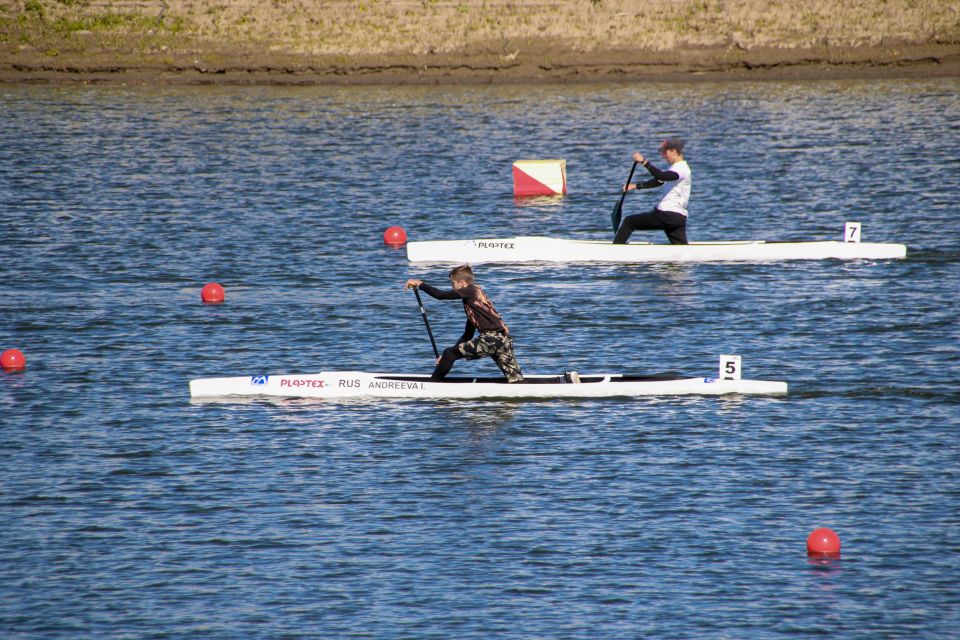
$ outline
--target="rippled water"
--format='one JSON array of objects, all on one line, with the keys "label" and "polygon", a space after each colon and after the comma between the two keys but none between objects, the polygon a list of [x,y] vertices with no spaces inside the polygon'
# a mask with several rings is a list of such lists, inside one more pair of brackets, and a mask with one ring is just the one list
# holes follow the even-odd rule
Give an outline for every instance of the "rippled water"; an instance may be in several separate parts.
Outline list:
[{"label": "rippled water", "polygon": [[[956,305],[960,287],[960,81],[930,81],[533,87],[360,88],[356,89],[0,87],[0,349],[18,347],[29,360],[26,372],[0,375],[0,633],[10,638],[530,638],[951,637],[960,623],[960,337]],[[695,179],[689,233],[692,239],[838,239],[844,220],[861,220],[865,240],[906,243],[907,260],[762,264],[482,266],[478,275],[515,334],[519,359],[527,372],[605,371],[714,373],[718,353],[741,353],[746,377],[789,381],[786,398],[672,398],[529,402],[314,402],[190,403],[186,383],[194,377],[347,369],[429,372],[433,354],[405,278],[443,282],[443,270],[413,266],[380,241],[385,227],[400,223],[414,239],[540,234],[602,239],[634,149],[649,155],[667,133],[686,136]],[[569,197],[513,201],[509,165],[518,158],[567,158]],[[832,527],[844,542],[841,560],[819,564],[805,557],[805,536],[819,525]],[[463,329],[459,306],[427,300],[438,341],[449,345]],[[226,285],[226,305],[201,306],[198,289],[212,279]],[[631,193],[625,214],[651,207],[656,196]],[[454,370],[493,373],[492,362],[460,363]]]}]

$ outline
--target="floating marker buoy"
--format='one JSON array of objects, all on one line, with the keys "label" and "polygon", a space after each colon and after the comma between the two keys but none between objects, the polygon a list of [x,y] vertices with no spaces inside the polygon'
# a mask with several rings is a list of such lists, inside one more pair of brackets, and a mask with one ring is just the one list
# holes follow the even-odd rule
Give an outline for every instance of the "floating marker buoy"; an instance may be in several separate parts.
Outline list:
[{"label": "floating marker buoy", "polygon": [[205,303],[222,303],[225,298],[225,292],[223,287],[219,283],[211,282],[204,286],[201,291],[201,300]]},{"label": "floating marker buoy", "polygon": [[407,239],[407,235],[404,229],[399,226],[392,226],[387,228],[383,236],[384,243],[390,245],[402,245],[406,243]]},{"label": "floating marker buoy", "polygon": [[807,551],[809,556],[810,555],[839,556],[841,545],[840,540],[836,533],[828,528],[818,528],[809,534],[807,541]]},{"label": "floating marker buoy", "polygon": [[26,363],[24,355],[20,350],[11,348],[4,351],[0,355],[0,365],[4,370],[15,371],[24,369]]},{"label": "floating marker buoy", "polygon": [[513,167],[514,197],[563,195],[567,193],[566,172],[566,160],[561,159],[557,160],[515,160]]}]

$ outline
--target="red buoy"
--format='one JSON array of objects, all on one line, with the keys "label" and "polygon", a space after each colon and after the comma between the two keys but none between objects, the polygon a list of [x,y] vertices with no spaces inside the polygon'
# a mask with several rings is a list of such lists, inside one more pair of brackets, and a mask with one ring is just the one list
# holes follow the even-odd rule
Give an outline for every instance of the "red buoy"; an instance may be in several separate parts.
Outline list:
[{"label": "red buoy", "polygon": [[399,226],[391,226],[384,231],[383,239],[385,244],[396,246],[405,244],[407,240],[407,235],[404,229]]},{"label": "red buoy", "polygon": [[0,355],[0,365],[4,370],[15,371],[24,369],[26,364],[25,358],[22,352],[17,349],[12,348],[4,351]]},{"label": "red buoy", "polygon": [[222,303],[225,298],[225,292],[223,287],[219,283],[211,282],[204,286],[201,291],[201,300],[205,303]]},{"label": "red buoy", "polygon": [[809,534],[807,541],[807,549],[808,555],[840,556],[841,541],[835,532],[828,528],[818,528]]}]

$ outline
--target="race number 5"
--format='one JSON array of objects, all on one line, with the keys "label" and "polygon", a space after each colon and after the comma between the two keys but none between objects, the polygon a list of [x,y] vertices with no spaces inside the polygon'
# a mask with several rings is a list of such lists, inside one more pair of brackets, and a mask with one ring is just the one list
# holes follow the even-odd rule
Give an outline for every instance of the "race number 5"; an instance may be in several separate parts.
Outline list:
[{"label": "race number 5", "polygon": [[844,236],[844,242],[851,243],[859,243],[861,238],[861,223],[849,221],[845,223]]},{"label": "race number 5", "polygon": [[737,355],[721,355],[719,358],[719,379],[724,380],[741,380],[741,356]]}]

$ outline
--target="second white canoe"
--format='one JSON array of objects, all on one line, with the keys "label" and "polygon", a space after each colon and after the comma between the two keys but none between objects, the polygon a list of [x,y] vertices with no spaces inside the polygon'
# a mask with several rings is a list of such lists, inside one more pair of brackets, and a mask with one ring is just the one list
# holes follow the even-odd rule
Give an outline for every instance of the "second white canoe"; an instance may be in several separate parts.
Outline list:
[{"label": "second white canoe", "polygon": [[696,395],[711,396],[731,394],[754,395],[782,395],[788,392],[787,382],[743,379],[723,380],[714,378],[671,376],[634,376],[615,374],[582,375],[574,382],[563,375],[529,375],[520,383],[509,384],[502,378],[483,378],[451,377],[442,381],[433,380],[427,375],[374,373],[355,371],[330,371],[312,374],[258,375],[190,380],[190,397],[197,399],[250,397],[299,398],[333,399],[338,398],[410,398],[431,399],[454,398],[581,398]]},{"label": "second white canoe", "polygon": [[831,259],[897,259],[906,257],[906,245],[900,244],[824,241],[802,242],[735,241],[723,242],[697,242],[686,245],[639,243],[616,245],[608,241],[578,240],[531,236],[519,236],[511,238],[504,238],[411,242],[407,244],[407,258],[413,262],[453,263],[534,262],[597,262],[620,263],[737,261],[745,262],[766,261]]}]

